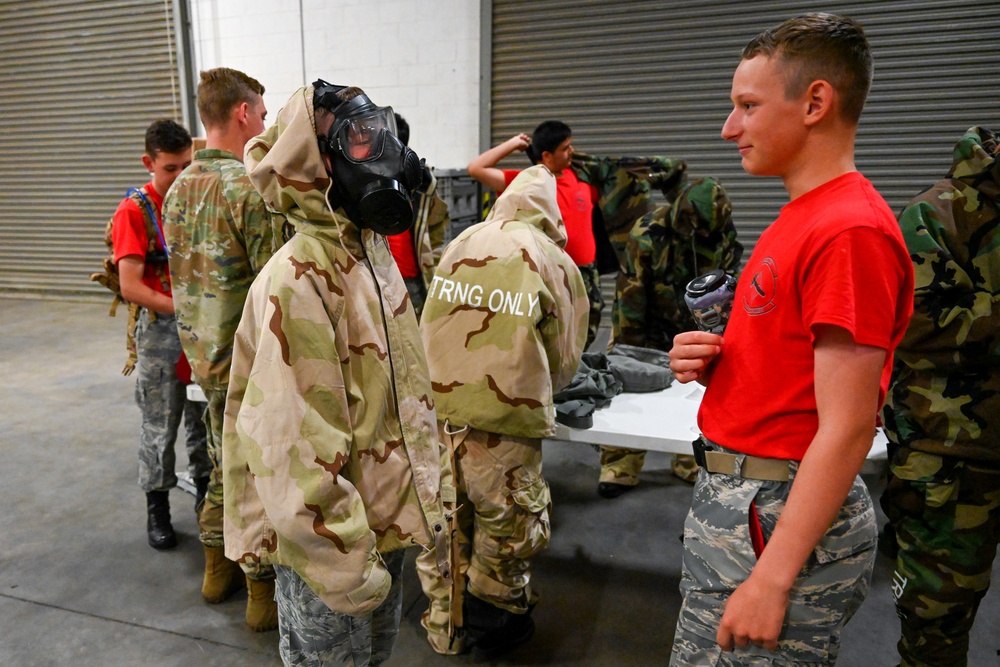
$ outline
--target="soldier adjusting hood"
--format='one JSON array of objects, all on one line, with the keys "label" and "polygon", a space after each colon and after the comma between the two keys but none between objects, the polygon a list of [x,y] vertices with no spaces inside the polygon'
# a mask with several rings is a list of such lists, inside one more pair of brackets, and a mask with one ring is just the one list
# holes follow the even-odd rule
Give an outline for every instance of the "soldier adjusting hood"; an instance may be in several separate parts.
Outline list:
[{"label": "soldier adjusting hood", "polygon": [[495,220],[524,222],[538,228],[562,248],[566,243],[566,236],[561,214],[557,205],[555,177],[544,165],[536,165],[521,172],[504,191],[497,200],[485,222],[491,222]]}]

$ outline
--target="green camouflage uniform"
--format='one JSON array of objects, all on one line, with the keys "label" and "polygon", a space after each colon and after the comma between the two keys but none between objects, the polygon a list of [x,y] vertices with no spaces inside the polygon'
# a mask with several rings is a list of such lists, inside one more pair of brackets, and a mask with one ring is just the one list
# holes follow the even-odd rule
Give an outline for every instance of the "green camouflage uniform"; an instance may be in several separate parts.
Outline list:
[{"label": "green camouflage uniform", "polygon": [[493,605],[513,613],[526,613],[535,600],[529,586],[529,559],[546,547],[549,539],[550,490],[542,475],[541,439],[554,433],[555,413],[553,395],[574,377],[585,340],[588,305],[583,281],[572,259],[562,250],[566,238],[556,200],[554,176],[542,165],[523,170],[498,199],[486,221],[468,229],[448,245],[430,287],[421,324],[442,437],[454,459],[454,475],[459,496],[455,548],[452,554],[455,590],[433,570],[434,553],[418,557],[418,573],[431,605],[422,619],[432,646],[442,654],[461,651],[461,588],[467,575],[469,592]]},{"label": "green camouflage uniform", "polygon": [[[699,178],[689,183],[683,177],[683,169],[679,175],[669,180],[665,194],[669,202],[640,218],[630,231],[625,256],[625,268],[619,277],[616,298],[612,314],[612,342],[669,351],[675,334],[698,328],[684,301],[684,291],[688,282],[707,271],[720,268],[736,276],[743,247],[737,240],[737,231],[732,221],[732,205],[722,186],[713,178]],[[646,453],[641,450],[601,447],[601,481],[630,486],[637,485]],[[676,456],[672,467],[679,477],[693,482],[698,469],[691,456]]]},{"label": "green camouflage uniform", "polygon": [[245,167],[238,156],[223,150],[205,149],[196,152],[193,163],[180,174],[166,196],[163,207],[164,234],[170,249],[169,258],[177,325],[183,347],[192,369],[192,377],[202,389],[208,401],[205,417],[208,428],[209,452],[212,462],[212,472],[204,502],[199,513],[200,540],[208,547],[223,547],[223,493],[220,467],[225,396],[229,378],[233,339],[251,282],[282,241],[283,216],[271,216],[247,176]]},{"label": "green camouflage uniform", "polygon": [[899,448],[891,463],[892,478],[880,501],[896,532],[899,551],[892,589],[903,630],[898,647],[903,665],[967,665],[968,637],[978,606],[989,585],[1000,534],[1000,431],[994,424],[1000,405],[1000,245],[1000,164],[997,135],[977,126],[967,131],[955,148],[953,166],[947,177],[912,200],[900,214],[900,224],[915,267],[915,310],[905,337],[896,352],[894,374],[884,413],[887,434]]},{"label": "green camouflage uniform", "polygon": [[[681,589],[683,599],[670,660],[671,667],[758,665],[834,665],[838,654],[840,632],[862,603],[870,586],[877,540],[874,507],[864,482],[858,476],[829,528],[807,560],[790,592],[785,620],[775,653],[754,644],[725,654],[715,640],[727,598],[748,577],[757,561],[748,526],[750,503],[754,501],[765,540],[769,539],[783,510],[799,465],[791,460],[787,483],[746,479],[732,475],[699,472],[689,515],[684,524],[684,550]],[[707,441],[708,449],[738,454]]]},{"label": "green camouflage uniform", "polygon": [[[248,144],[246,154],[247,173],[269,208],[287,215],[297,232],[272,258],[253,282],[235,339],[224,430],[225,541],[226,557],[243,562],[256,561],[281,566],[308,585],[323,604],[309,605],[309,624],[294,631],[318,637],[340,632],[342,615],[365,617],[387,600],[393,581],[382,555],[411,545],[436,546],[439,553],[448,554],[448,538],[442,500],[454,501],[454,490],[442,483],[442,459],[426,363],[413,309],[384,237],[357,227],[340,210],[331,211],[324,194],[331,184],[319,154],[313,111],[313,87],[303,87],[292,96],[271,128]],[[278,586],[280,631],[284,637],[295,618],[280,615],[287,586]]]}]

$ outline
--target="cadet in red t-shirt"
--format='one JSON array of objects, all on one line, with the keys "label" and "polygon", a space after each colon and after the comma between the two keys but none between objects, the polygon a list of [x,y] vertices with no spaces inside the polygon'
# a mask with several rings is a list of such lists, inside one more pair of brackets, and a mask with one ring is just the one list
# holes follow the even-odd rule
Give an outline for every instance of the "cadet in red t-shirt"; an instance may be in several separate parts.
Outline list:
[{"label": "cadet in red t-shirt", "polygon": [[[174,445],[181,420],[185,424],[188,470],[199,489],[204,488],[211,472],[201,406],[187,399],[185,382],[178,378],[178,363],[185,367],[175,319],[167,258],[162,233],[161,210],[164,196],[177,177],[192,161],[192,139],[187,130],[172,120],[164,119],[153,122],[147,129],[142,162],[153,178],[142,190],[145,201],[133,194],[122,200],[115,213],[112,228],[112,242],[124,299],[141,307],[136,333],[137,373],[136,401],[142,414],[139,449],[139,483],[146,495],[148,543],[157,550],[174,548],[177,541],[170,519],[168,493],[176,484]],[[151,219],[156,251],[151,256],[147,217]]]},{"label": "cadet in red t-shirt", "polygon": [[887,204],[855,167],[853,147],[858,121],[871,81],[872,57],[862,28],[852,20],[828,14],[807,14],[760,34],[745,48],[731,84],[733,109],[722,129],[723,138],[736,144],[748,174],[781,177],[791,200],[760,239],[738,282],[731,318],[723,337],[705,332],[685,332],[674,337],[670,364],[680,382],[698,381],[708,386],[698,417],[703,436],[695,448],[703,462],[684,532],[683,595],[671,660],[672,665],[716,664],[722,651],[733,664],[774,661],[834,665],[841,630],[867,593],[874,561],[877,528],[871,499],[858,474],[875,435],[876,415],[886,392],[893,353],[912,313],[912,268],[898,227]]}]

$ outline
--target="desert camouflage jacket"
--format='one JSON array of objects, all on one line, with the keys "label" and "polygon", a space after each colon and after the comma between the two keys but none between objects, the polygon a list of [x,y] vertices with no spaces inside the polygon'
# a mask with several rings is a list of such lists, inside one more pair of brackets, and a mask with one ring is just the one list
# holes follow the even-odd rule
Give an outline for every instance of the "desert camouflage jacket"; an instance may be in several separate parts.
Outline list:
[{"label": "desert camouflage jacket", "polygon": [[179,334],[195,380],[206,390],[224,390],[228,384],[233,338],[242,313],[247,292],[254,277],[284,240],[284,215],[270,214],[248,178],[245,167],[239,157],[223,150],[205,149],[196,152],[193,162],[177,179],[165,197],[163,208],[164,232],[169,248],[169,260]]},{"label": "desert camouflage jacket", "polygon": [[955,147],[954,162],[948,176],[912,200],[900,214],[900,223],[915,267],[915,311],[905,337],[897,349],[893,381],[883,417],[892,440],[926,452],[1000,462],[1000,431],[995,422],[1000,406],[1000,202],[1000,155],[997,134],[977,126],[967,131]]},{"label": "desert camouflage jacket", "polygon": [[570,382],[577,368],[585,339],[589,306],[582,277],[571,258],[562,250],[566,239],[556,200],[554,176],[544,167],[538,166],[522,171],[497,200],[486,220],[464,231],[447,246],[428,293],[420,325],[428,357],[438,418],[458,427],[468,425],[484,431],[520,437],[543,437],[553,433],[555,412],[552,394]]},{"label": "desert camouflage jacket", "polygon": [[417,194],[417,214],[412,231],[415,252],[425,286],[429,286],[439,262],[445,243],[445,235],[450,219],[448,205],[437,195],[437,179],[432,174],[430,184],[426,190]]},{"label": "desert camouflage jacket", "polygon": [[315,133],[311,86],[299,89],[279,113],[274,125],[247,145],[245,165],[268,207],[287,215],[297,233],[276,253],[254,281],[236,336],[224,427],[225,544],[227,557],[240,561],[260,560],[293,568],[332,610],[353,615],[365,614],[383,601],[391,583],[380,554],[407,546],[436,544],[439,553],[449,553],[441,499],[454,500],[454,488],[442,488],[442,448],[438,441],[430,384],[416,320],[407,292],[383,236],[358,229],[340,210],[331,211],[324,194],[331,183],[322,164]]},{"label": "desert camouflage jacket", "polygon": [[710,270],[720,268],[736,276],[743,247],[737,240],[737,231],[732,221],[732,205],[722,186],[714,178],[702,178],[667,189],[668,203],[641,217],[629,231],[625,270],[620,274],[612,313],[614,342],[669,351],[675,334],[697,328],[692,316],[684,301],[685,286],[694,278]]}]

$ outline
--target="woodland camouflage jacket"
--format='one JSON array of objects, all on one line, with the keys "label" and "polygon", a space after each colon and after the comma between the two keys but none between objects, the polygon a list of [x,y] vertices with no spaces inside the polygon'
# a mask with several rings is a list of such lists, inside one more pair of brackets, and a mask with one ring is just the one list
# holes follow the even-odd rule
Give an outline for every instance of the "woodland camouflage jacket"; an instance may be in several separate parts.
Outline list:
[{"label": "woodland camouflage jacket", "polygon": [[1000,407],[1000,202],[1000,157],[997,134],[976,126],[967,131],[955,147],[954,162],[948,176],[912,200],[900,214],[900,223],[915,268],[915,299],[913,316],[905,337],[897,349],[894,375],[883,417],[892,439],[921,451],[984,460],[1000,461],[1000,432],[995,419]]}]

